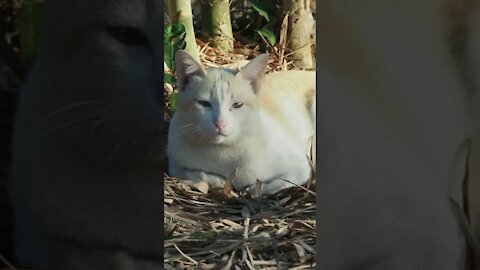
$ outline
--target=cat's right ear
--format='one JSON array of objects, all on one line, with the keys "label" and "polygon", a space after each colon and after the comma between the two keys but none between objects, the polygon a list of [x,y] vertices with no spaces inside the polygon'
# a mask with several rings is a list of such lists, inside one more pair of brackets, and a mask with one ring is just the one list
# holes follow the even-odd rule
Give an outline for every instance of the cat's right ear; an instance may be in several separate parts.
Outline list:
[{"label": "cat's right ear", "polygon": [[201,64],[194,58],[184,50],[178,50],[175,55],[175,65],[177,77],[178,86],[180,91],[183,91],[190,80],[194,76],[205,77],[206,73]]},{"label": "cat's right ear", "polygon": [[244,79],[250,82],[250,84],[254,93],[258,93],[260,91],[262,78],[264,77],[267,67],[269,57],[268,54],[261,54],[253,59],[243,68],[237,73],[237,76],[241,76]]}]

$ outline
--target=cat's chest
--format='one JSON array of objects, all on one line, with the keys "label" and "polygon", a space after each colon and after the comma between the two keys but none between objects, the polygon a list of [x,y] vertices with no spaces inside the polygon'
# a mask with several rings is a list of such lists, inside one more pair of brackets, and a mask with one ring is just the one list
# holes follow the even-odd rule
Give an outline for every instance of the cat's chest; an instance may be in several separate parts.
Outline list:
[{"label": "cat's chest", "polygon": [[193,170],[199,170],[219,174],[226,177],[231,176],[235,171],[235,169],[245,162],[245,152],[241,149],[228,149],[220,147],[216,147],[200,146],[200,147],[179,143],[175,149],[174,159],[184,167]]}]

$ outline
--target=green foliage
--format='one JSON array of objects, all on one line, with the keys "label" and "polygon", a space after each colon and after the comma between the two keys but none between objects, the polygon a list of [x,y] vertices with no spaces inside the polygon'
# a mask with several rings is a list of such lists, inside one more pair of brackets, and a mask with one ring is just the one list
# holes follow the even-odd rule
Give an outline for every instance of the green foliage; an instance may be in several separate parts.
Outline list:
[{"label": "green foliage", "polygon": [[269,17],[269,12],[273,11],[269,7],[269,6],[264,3],[266,2],[255,1],[251,0],[250,3],[255,11],[261,16],[264,17],[267,22],[271,21],[270,20]]},{"label": "green foliage", "polygon": [[242,1],[238,0],[234,0],[232,3],[232,24],[233,30],[241,35],[244,39],[251,40],[252,43],[258,43],[266,45],[262,40],[265,39],[269,45],[274,46],[278,40],[279,30],[281,22],[281,16],[280,1],[278,0],[267,1],[257,0]]},{"label": "green foliage", "polygon": [[[175,54],[178,50],[186,48],[186,30],[184,26],[181,22],[177,22],[170,24],[166,25],[164,29],[164,60],[166,64],[172,73],[176,71],[175,64]],[[174,91],[167,99],[167,103],[171,111],[174,112],[176,109],[178,92]],[[177,85],[177,81],[173,74],[168,73],[164,73],[164,82],[175,86]]]},{"label": "green foliage", "polygon": [[186,48],[186,31],[184,25],[180,22],[176,22],[171,24],[167,24],[164,29],[164,57],[166,65],[173,71],[175,71],[174,62],[174,57],[177,50]]},{"label": "green foliage", "polygon": [[257,33],[266,39],[271,46],[274,46],[276,43],[276,37],[275,33],[274,33],[269,29],[265,27],[257,31]]},{"label": "green foliage", "polygon": [[35,0],[24,0],[18,16],[16,22],[19,33],[19,38],[21,50],[20,54],[23,61],[26,65],[30,67],[32,65],[36,58],[38,48],[39,38],[39,29],[42,11],[43,9],[43,3]]},{"label": "green foliage", "polygon": [[171,84],[172,85],[176,85],[177,83],[177,82],[176,78],[172,75],[168,73],[164,73],[164,82],[167,83]]}]

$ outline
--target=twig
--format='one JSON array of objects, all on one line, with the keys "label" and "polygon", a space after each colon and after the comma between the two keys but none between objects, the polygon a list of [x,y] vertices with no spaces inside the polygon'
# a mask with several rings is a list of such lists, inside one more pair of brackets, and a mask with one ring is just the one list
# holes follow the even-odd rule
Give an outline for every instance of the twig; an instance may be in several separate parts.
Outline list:
[{"label": "twig", "polygon": [[280,178],[280,179],[293,185],[300,188],[314,196],[316,196],[316,193],[302,186],[288,180],[283,178]]},{"label": "twig", "polygon": [[184,257],[194,264],[194,265],[198,265],[198,262],[189,256],[185,254],[185,253],[181,251],[179,247],[175,244],[173,245],[178,252]]}]

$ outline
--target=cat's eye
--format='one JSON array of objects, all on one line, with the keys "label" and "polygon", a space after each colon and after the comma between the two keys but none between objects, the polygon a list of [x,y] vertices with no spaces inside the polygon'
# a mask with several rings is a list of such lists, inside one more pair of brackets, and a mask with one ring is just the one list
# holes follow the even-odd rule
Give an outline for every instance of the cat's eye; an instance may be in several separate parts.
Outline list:
[{"label": "cat's eye", "polygon": [[206,107],[211,107],[211,104],[207,101],[200,100],[198,101],[197,101],[201,106]]},{"label": "cat's eye", "polygon": [[149,44],[147,39],[145,35],[139,30],[134,27],[126,26],[108,26],[107,29],[108,33],[118,41],[123,44],[127,46],[148,46]]},{"label": "cat's eye", "polygon": [[243,105],[243,103],[239,102],[237,102],[233,104],[232,107],[233,108],[237,109],[238,108],[242,107]]}]

